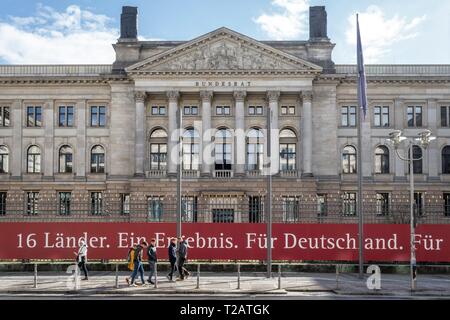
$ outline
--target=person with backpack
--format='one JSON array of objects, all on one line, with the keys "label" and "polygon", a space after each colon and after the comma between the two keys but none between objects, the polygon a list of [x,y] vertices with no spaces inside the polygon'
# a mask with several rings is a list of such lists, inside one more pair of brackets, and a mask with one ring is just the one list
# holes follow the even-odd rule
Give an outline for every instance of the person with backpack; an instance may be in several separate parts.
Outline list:
[{"label": "person with backpack", "polygon": [[186,280],[190,275],[190,273],[184,266],[187,260],[187,249],[188,251],[187,243],[184,239],[180,237],[179,239],[178,252],[177,250],[178,256],[178,266],[179,278],[176,280],[184,280],[186,276]]},{"label": "person with backpack", "polygon": [[[137,245],[135,245],[129,248],[127,255],[127,260],[128,264],[127,266],[129,270],[133,272],[134,270],[134,259],[135,251],[137,247]],[[130,285],[130,280],[131,274],[130,277],[126,277],[126,279],[125,279],[128,285]]]},{"label": "person with backpack", "polygon": [[177,257],[176,242],[176,238],[172,238],[170,243],[168,247],[168,256],[171,268],[170,272],[167,276],[168,280],[171,281],[172,281],[173,275],[175,271],[176,267]]},{"label": "person with backpack", "polygon": [[85,277],[81,280],[88,280],[88,272],[86,264],[87,264],[87,250],[88,252],[86,241],[80,238],[79,243],[79,248],[78,252],[73,252],[76,256],[76,261],[78,266],[83,272]]},{"label": "person with backpack", "polygon": [[[149,277],[148,279],[148,283],[153,284],[155,284],[156,283],[152,281],[152,278],[155,273],[155,267],[157,262],[157,258],[156,245],[155,246],[156,241],[157,240],[153,239],[150,241],[150,245],[147,250],[148,260],[150,271]],[[156,275],[155,277],[155,282],[156,280]]]},{"label": "person with backpack", "polygon": [[131,281],[130,286],[137,286],[134,282],[138,272],[139,272],[143,287],[144,286],[145,286],[144,274],[144,270],[142,262],[143,252],[144,249],[147,248],[148,244],[144,239],[140,244],[137,245],[135,250],[134,251],[134,258],[133,260],[134,264],[134,268],[133,272],[131,276]]}]

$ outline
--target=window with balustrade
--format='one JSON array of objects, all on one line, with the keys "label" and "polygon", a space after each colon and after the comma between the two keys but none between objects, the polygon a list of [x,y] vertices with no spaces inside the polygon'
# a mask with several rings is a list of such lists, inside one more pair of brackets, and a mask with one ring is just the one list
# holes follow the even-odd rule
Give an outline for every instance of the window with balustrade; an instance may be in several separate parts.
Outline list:
[{"label": "window with balustrade", "polygon": [[376,148],[375,153],[375,173],[378,174],[388,174],[390,173],[389,154],[389,149],[385,146],[380,146]]},{"label": "window with balustrade", "polygon": [[71,213],[71,200],[72,196],[71,192],[59,192],[59,214],[62,215],[70,215]]},{"label": "window with balustrade", "polygon": [[293,171],[297,170],[296,161],[296,157],[297,137],[294,131],[290,129],[284,129],[280,131],[279,138],[280,166],[280,171],[285,172]]},{"label": "window with balustrade", "polygon": [[7,146],[1,145],[0,148],[0,174],[8,173],[9,171],[9,150]]},{"label": "window with balustrade", "polygon": [[198,131],[191,127],[185,130],[182,138],[183,142],[182,154],[183,170],[190,171],[199,171],[199,136]]},{"label": "window with balustrade", "polygon": [[442,149],[442,173],[445,174],[450,174],[450,146],[447,146]]},{"label": "window with balustrade", "polygon": [[[423,174],[423,153],[422,148],[416,145],[414,145],[413,148],[413,173],[416,174]],[[411,158],[411,153],[412,152],[408,151],[408,157]],[[408,173],[410,173],[410,168],[408,164]]]},{"label": "window with balustrade", "polygon": [[35,145],[31,145],[27,150],[27,172],[30,173],[40,173],[41,171],[41,151],[39,147]]},{"label": "window with balustrade", "polygon": [[63,146],[59,149],[59,173],[72,173],[73,169],[73,151],[71,147],[67,145]]},{"label": "window with balustrade", "polygon": [[347,146],[343,149],[342,158],[342,169],[344,174],[353,174],[357,173],[357,161],[356,148],[352,146]]},{"label": "window with balustrade", "polygon": [[91,150],[91,160],[90,165],[91,163],[91,168],[90,172],[93,173],[104,173],[105,171],[105,152],[103,147],[99,145],[95,145]]},{"label": "window with balustrade", "polygon": [[167,164],[167,134],[165,130],[161,129],[156,129],[151,132],[150,138],[150,170],[159,170],[163,171],[166,170]]},{"label": "window with balustrade", "polygon": [[262,132],[259,128],[251,128],[247,134],[246,143],[246,149],[247,171],[261,171],[263,168],[263,162],[264,136]]},{"label": "window with balustrade", "polygon": [[214,151],[215,163],[215,170],[232,170],[232,135],[230,131],[226,128],[221,128],[216,131],[215,137],[215,147]]}]

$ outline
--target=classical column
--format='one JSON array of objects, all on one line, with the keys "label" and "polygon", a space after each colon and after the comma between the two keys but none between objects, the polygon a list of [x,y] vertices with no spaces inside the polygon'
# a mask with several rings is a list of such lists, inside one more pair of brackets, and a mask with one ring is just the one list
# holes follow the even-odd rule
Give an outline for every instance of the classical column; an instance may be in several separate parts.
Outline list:
[{"label": "classical column", "polygon": [[234,161],[235,169],[235,176],[241,176],[245,175],[245,168],[246,154],[245,141],[246,137],[245,132],[245,103],[246,91],[234,91],[235,107],[235,163]]},{"label": "classical column", "polygon": [[211,175],[211,166],[212,162],[211,149],[212,128],[211,127],[211,102],[213,95],[213,91],[200,91],[200,96],[202,100],[202,155],[201,159],[202,159],[201,175],[206,177]]},{"label": "classical column", "polygon": [[145,149],[145,125],[146,121],[145,106],[146,93],[139,91],[134,93],[136,106],[135,111],[136,118],[135,121],[135,176],[144,176]]},{"label": "classical column", "polygon": [[177,163],[179,156],[177,150],[177,146],[179,138],[177,124],[177,115],[179,95],[179,91],[167,91],[168,105],[168,114],[169,120],[168,131],[169,129],[168,136],[168,175],[175,176],[177,173]]},{"label": "classical column", "polygon": [[53,166],[54,148],[54,104],[53,100],[50,100],[45,103],[43,118],[44,132],[45,137],[44,142],[45,140],[44,147],[44,168],[43,173],[44,171],[44,177],[49,178],[53,176],[54,168]]},{"label": "classical column", "polygon": [[26,166],[24,171],[22,169],[22,164],[26,164],[26,160],[24,161],[23,153],[26,155],[26,150],[23,150],[24,146],[22,137],[23,135],[23,125],[22,121],[24,112],[23,111],[23,105],[22,100],[15,100],[12,105],[12,122],[13,142],[13,146],[11,151],[12,157],[10,160],[10,164],[12,176],[12,179],[18,180],[21,179],[22,171],[26,172]]},{"label": "classical column", "polygon": [[312,166],[312,134],[313,136],[312,127],[312,91],[306,91],[302,93],[303,115],[301,118],[302,123],[301,123],[303,139],[302,147],[303,159],[303,176],[308,177],[313,177]]},{"label": "classical column", "polygon": [[279,91],[267,91],[267,99],[269,103],[268,106],[269,106],[268,110],[270,113],[270,130],[271,128],[270,137],[270,142],[268,140],[267,143],[270,143],[271,148],[271,174],[275,174],[279,172],[279,137],[278,116],[279,108],[278,108],[280,93]]},{"label": "classical column", "polygon": [[[428,153],[428,157],[425,157],[424,161],[424,165],[428,167],[428,172],[425,171],[424,173],[428,173],[430,180],[440,180],[439,175],[439,167],[441,164],[439,153],[440,152],[439,147],[437,143],[430,144],[427,150],[425,150],[425,153]],[[428,129],[432,131],[433,135],[437,134],[438,123],[440,118],[439,115],[439,110],[436,99],[428,99],[427,103],[428,103],[427,125]]]},{"label": "classical column", "polygon": [[75,113],[77,116],[77,139],[76,160],[75,164],[76,168],[76,177],[80,179],[84,179],[86,175],[86,166],[87,166],[86,162],[88,158],[86,156],[86,104],[86,100],[81,100],[76,103]]},{"label": "classical column", "polygon": [[[405,115],[404,108],[404,99],[394,99],[394,108],[393,112],[394,116],[394,125],[396,130],[403,130],[403,122],[405,118],[404,113]],[[407,163],[400,159],[396,154],[395,150],[392,147],[393,157],[394,161],[395,173],[395,180],[400,181],[406,181],[405,170],[405,163],[407,167]],[[403,148],[399,149],[400,156],[407,156],[407,153],[403,154]]]}]

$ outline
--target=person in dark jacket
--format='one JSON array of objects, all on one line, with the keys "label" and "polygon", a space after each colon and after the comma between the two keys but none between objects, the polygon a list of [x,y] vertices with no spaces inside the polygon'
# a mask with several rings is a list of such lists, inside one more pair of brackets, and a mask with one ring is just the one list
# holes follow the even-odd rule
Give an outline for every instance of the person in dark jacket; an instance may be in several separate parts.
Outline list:
[{"label": "person in dark jacket", "polygon": [[136,248],[134,258],[134,269],[133,273],[131,277],[131,281],[130,286],[137,286],[134,282],[138,272],[139,272],[141,280],[143,286],[145,286],[144,274],[144,270],[142,262],[143,252],[143,251],[148,245],[148,244],[144,239]]},{"label": "person in dark jacket", "polygon": [[[155,268],[157,261],[156,242],[155,238],[150,241],[150,244],[147,250],[148,260],[150,271],[149,277],[147,281],[151,284],[155,284],[156,283],[152,281],[152,277],[154,276],[155,272]],[[156,280],[156,275],[155,277],[155,282]]]},{"label": "person in dark jacket", "polygon": [[178,238],[179,241],[177,253],[178,255],[178,270],[179,276],[178,280],[183,280],[188,278],[190,274],[190,273],[184,266],[187,260],[187,249],[188,251],[187,243],[182,237]]},{"label": "person in dark jacket", "polygon": [[168,256],[171,268],[171,270],[167,277],[169,281],[172,281],[174,272],[175,272],[177,259],[176,240],[176,238],[172,238],[171,241],[171,242],[168,247]]}]

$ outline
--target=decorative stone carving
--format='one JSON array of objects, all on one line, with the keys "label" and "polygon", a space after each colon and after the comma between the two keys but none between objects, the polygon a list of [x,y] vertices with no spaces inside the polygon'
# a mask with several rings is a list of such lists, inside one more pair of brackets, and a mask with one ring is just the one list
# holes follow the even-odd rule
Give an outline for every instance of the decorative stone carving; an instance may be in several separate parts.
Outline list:
[{"label": "decorative stone carving", "polygon": [[301,97],[303,101],[311,101],[313,96],[312,91],[304,91],[301,93]]},{"label": "decorative stone carving", "polygon": [[171,101],[175,101],[173,100],[177,101],[178,100],[180,95],[178,91],[172,90],[174,91],[167,91],[166,95],[170,102]]},{"label": "decorative stone carving", "polygon": [[268,91],[267,94],[267,98],[269,102],[278,102],[280,96],[280,92],[278,91]]},{"label": "decorative stone carving", "polygon": [[170,59],[167,61],[155,66],[151,70],[160,71],[195,70],[286,70],[298,68],[295,64],[286,62],[273,54],[259,50],[230,39],[222,39],[218,41],[204,44],[182,54]]},{"label": "decorative stone carving", "polygon": [[202,90],[201,92],[200,90],[200,96],[203,101],[211,101],[211,100],[213,96],[213,91],[206,90]]},{"label": "decorative stone carving", "polygon": [[235,100],[238,101],[243,101],[245,98],[247,94],[246,91],[242,91],[243,90],[239,91],[234,91],[233,95]]},{"label": "decorative stone carving", "polygon": [[142,91],[137,91],[134,93],[135,99],[135,101],[138,102],[144,102],[146,98],[146,92]]}]

